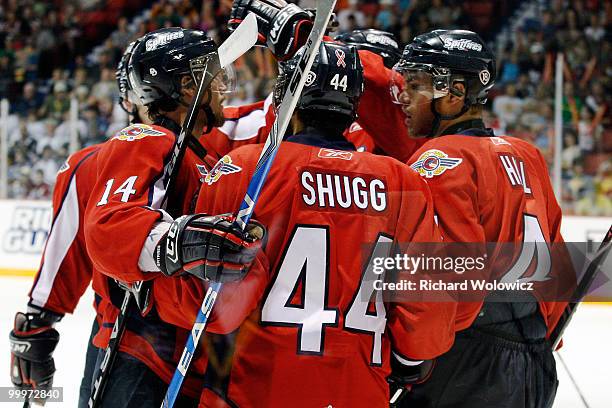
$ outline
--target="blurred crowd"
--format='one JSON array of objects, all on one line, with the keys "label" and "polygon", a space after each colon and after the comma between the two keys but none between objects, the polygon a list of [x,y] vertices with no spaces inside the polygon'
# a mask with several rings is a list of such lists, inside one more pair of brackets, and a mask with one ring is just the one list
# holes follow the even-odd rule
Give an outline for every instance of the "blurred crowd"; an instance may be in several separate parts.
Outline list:
[{"label": "blurred crowd", "polygon": [[542,10],[536,17],[528,18],[514,31],[511,39],[498,52],[498,79],[488,117],[490,125],[498,129],[499,133],[517,136],[528,140],[540,148],[550,165],[552,165],[554,148],[554,76],[557,52],[564,54],[563,70],[564,82],[562,106],[563,125],[562,168],[562,203],[564,212],[582,215],[612,215],[612,126],[610,112],[611,103],[612,71],[610,63],[610,22],[612,18],[612,1],[575,0],[569,3],[559,0],[541,2]]},{"label": "blurred crowd", "polygon": [[[537,1],[540,11],[513,31],[510,41],[495,43],[496,35],[515,10],[518,2],[483,0],[337,0],[337,32],[373,27],[394,33],[403,45],[417,34],[437,28],[468,28],[478,32],[491,43],[498,56],[498,81],[487,106],[486,123],[500,133],[528,139],[540,148],[551,165],[554,146],[554,65],[557,52],[563,51],[565,84],[563,101],[564,137],[562,155],[564,212],[585,215],[612,215],[612,129],[609,112],[612,71],[609,62],[609,23],[612,19],[612,4],[609,0]],[[0,8],[0,40],[4,45],[0,53],[0,98],[8,98],[10,103],[9,136],[9,198],[49,198],[57,170],[69,152],[71,134],[76,136],[79,147],[101,142],[125,125],[128,117],[117,105],[118,92],[114,75],[116,65],[126,44],[147,32],[162,27],[178,26],[201,29],[220,43],[229,34],[225,23],[231,10],[232,0],[197,1],[181,0],[159,0],[132,19],[122,7],[130,7],[131,2],[88,0],[42,2],[31,0],[2,0]],[[271,91],[276,74],[276,64],[265,49],[257,48],[236,63],[238,86],[227,104],[238,105],[261,100]],[[90,28],[91,21],[112,22],[112,32]],[[297,0],[302,8],[314,7],[315,0]]]}]

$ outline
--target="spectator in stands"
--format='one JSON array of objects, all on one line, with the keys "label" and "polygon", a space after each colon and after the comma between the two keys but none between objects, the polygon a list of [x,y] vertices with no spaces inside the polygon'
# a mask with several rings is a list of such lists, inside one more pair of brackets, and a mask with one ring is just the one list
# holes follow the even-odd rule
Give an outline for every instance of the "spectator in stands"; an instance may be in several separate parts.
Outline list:
[{"label": "spectator in stands", "polygon": [[26,117],[32,112],[37,113],[41,106],[42,106],[43,100],[42,96],[37,92],[34,82],[27,82],[23,88],[23,94],[19,96],[17,100],[12,104],[12,111],[16,114],[22,117]]},{"label": "spectator in stands", "polygon": [[111,37],[111,41],[114,47],[120,50],[125,49],[129,43],[132,37],[132,33],[128,32],[128,21],[126,17],[121,17],[117,23],[117,30],[112,33]]},{"label": "spectator in stands", "polygon": [[[54,156],[54,151],[50,146],[46,145],[43,149],[41,158],[35,161],[33,168],[34,174],[39,171],[40,171],[42,175],[42,179],[47,186],[53,185],[55,179],[59,168],[59,164]],[[33,184],[36,184],[33,178]]]},{"label": "spectator in stands", "polygon": [[95,103],[102,100],[107,99],[114,100],[118,98],[118,91],[116,83],[114,76],[114,71],[109,68],[103,68],[101,71],[99,80],[93,87],[91,91],[91,98],[90,103]]},{"label": "spectator in stands", "polygon": [[65,112],[69,111],[70,105],[70,101],[68,97],[68,90],[66,82],[62,81],[57,81],[53,87],[53,93],[47,96],[39,112],[39,117],[44,117],[48,116],[55,119],[60,120]]},{"label": "spectator in stands", "polygon": [[569,175],[568,171],[573,168],[578,161],[582,155],[580,148],[576,141],[576,137],[575,132],[571,131],[566,131],[564,138],[564,148],[562,152],[562,167],[564,176],[566,177]]},{"label": "spectator in stands", "polygon": [[348,0],[348,7],[337,12],[337,17],[339,26],[338,27],[339,32],[347,32],[356,29],[362,28],[366,26],[365,14],[358,8],[360,4],[359,0]]},{"label": "spectator in stands", "polygon": [[493,111],[502,122],[504,126],[516,122],[521,112],[524,101],[516,96],[516,86],[514,83],[510,83],[505,86],[505,90],[504,94],[497,96],[493,102]]},{"label": "spectator in stands", "polygon": [[45,182],[44,177],[43,170],[39,169],[34,169],[30,177],[30,184],[27,199],[37,200],[48,199],[51,197],[51,185]]}]

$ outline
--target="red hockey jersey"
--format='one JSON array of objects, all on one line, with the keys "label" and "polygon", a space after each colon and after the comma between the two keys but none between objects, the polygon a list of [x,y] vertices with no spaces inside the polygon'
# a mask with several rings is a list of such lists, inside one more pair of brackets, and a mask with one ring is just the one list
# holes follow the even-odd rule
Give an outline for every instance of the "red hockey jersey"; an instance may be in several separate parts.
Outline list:
[{"label": "red hockey jersey", "polygon": [[[445,241],[473,243],[483,242],[517,243],[529,240],[563,243],[560,229],[562,213],[554,195],[548,174],[546,162],[537,148],[522,140],[511,137],[492,137],[491,133],[475,129],[476,135],[449,135],[432,139],[418,150],[408,163],[427,180],[432,192],[436,212]],[[459,303],[457,313],[457,330],[465,329],[471,325],[481,307],[481,303]],[[560,317],[566,303],[540,301],[540,309],[550,332]]]},{"label": "red hockey jersey", "polygon": [[81,150],[71,155],[59,170],[53,194],[53,221],[43,253],[40,266],[29,295],[31,305],[47,309],[59,314],[72,313],[92,278],[92,265],[86,250],[83,227],[84,213],[92,188],[91,180],[95,178],[95,156],[101,145],[95,145]]},{"label": "red hockey jersey", "polygon": [[358,107],[358,121],[360,125],[372,138],[379,149],[386,154],[403,162],[407,161],[417,149],[429,140],[425,138],[408,138],[408,131],[405,122],[405,115],[402,111],[400,106],[392,102],[390,86],[392,75],[392,71],[384,66],[381,56],[366,50],[359,50],[359,56],[364,70],[365,88]]},{"label": "red hockey jersey", "polygon": [[[266,225],[268,230],[267,243],[260,259],[245,278],[251,292],[235,292],[233,287],[225,285],[211,316],[211,332],[221,327],[232,332],[242,320],[236,315],[249,316],[240,326],[234,351],[234,358],[226,399],[240,407],[313,406],[385,406],[389,399],[386,378],[390,371],[389,358],[392,338],[394,350],[409,358],[418,359],[432,358],[450,349],[454,334],[454,307],[453,303],[433,304],[385,304],[372,286],[372,267],[366,268],[372,253],[383,257],[393,240],[432,242],[439,241],[427,187],[409,168],[393,159],[365,153],[310,146],[283,141],[255,210],[255,218]],[[239,148],[223,158],[219,171],[202,186],[196,211],[210,213],[235,212],[243,198],[262,146],[254,145]],[[189,325],[203,298],[201,292],[188,308],[189,300],[184,298],[182,310],[190,309]],[[207,407],[216,405],[203,394],[202,404]],[[233,296],[233,302],[224,301],[223,296]],[[271,268],[264,269],[267,261]],[[180,319],[176,312],[172,318]]]},{"label": "red hockey jersey", "polygon": [[[103,323],[93,343],[99,347],[106,347],[124,293],[110,279],[131,283],[136,281],[154,279],[160,276],[159,272],[143,272],[139,265],[139,258],[143,247],[154,225],[162,219],[161,202],[165,193],[163,175],[175,145],[176,135],[164,127],[134,124],[117,133],[112,139],[102,145],[96,157],[96,170],[94,178],[90,180],[92,193],[85,212],[84,229],[87,249],[95,269],[93,287],[96,292],[109,301],[100,312],[103,316]],[[154,308],[144,318],[135,309],[127,320],[127,330],[120,344],[120,350],[132,355],[143,362],[165,381],[169,383],[189,332],[163,322],[159,318],[155,309],[155,296],[165,296],[155,292],[150,301]],[[188,148],[182,161],[173,195],[168,199],[168,208],[178,208],[176,216],[192,212],[203,172],[207,166]],[[198,381],[187,378],[184,389],[186,394],[194,397],[199,395],[202,386],[201,377],[205,369],[206,359],[198,356],[194,361],[193,375]]]},{"label": "red hockey jersey", "polygon": [[260,101],[252,104],[235,107],[225,107],[223,111],[225,122],[223,126],[212,129],[210,133],[204,134],[200,137],[200,141],[207,150],[209,154],[217,159],[221,158],[232,150],[241,146],[251,144],[261,143],[265,142],[275,118],[274,110],[272,104],[272,93],[264,101]]},{"label": "red hockey jersey", "polygon": [[[237,107],[228,107],[224,108],[225,125],[212,129],[210,133],[201,135],[200,141],[210,155],[218,159],[236,148],[250,144],[265,143],[275,118],[274,108],[272,104],[272,93],[265,100],[251,104]],[[358,122],[354,122],[344,133],[345,138],[354,145],[358,151],[363,151],[384,153],[382,149],[378,148],[375,140]],[[419,142],[410,142],[410,153],[403,153],[408,157],[415,149]],[[388,155],[394,157],[394,153]]]}]

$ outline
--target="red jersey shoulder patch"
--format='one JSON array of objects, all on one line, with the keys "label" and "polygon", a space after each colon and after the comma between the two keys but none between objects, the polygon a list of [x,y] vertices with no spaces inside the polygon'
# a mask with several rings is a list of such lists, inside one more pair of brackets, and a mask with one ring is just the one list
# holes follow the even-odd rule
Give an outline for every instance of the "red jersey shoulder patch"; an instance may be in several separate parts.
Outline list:
[{"label": "red jersey shoulder patch", "polygon": [[134,124],[125,128],[116,134],[113,138],[118,140],[125,141],[133,141],[137,140],[142,139],[148,136],[163,136],[167,134],[162,131],[156,129],[149,125],[143,124]]},{"label": "red jersey shoulder patch", "polygon": [[431,178],[440,175],[447,170],[455,168],[464,160],[460,158],[452,158],[442,151],[437,149],[430,149],[421,154],[415,163],[413,163],[410,167],[419,173],[422,177]]}]

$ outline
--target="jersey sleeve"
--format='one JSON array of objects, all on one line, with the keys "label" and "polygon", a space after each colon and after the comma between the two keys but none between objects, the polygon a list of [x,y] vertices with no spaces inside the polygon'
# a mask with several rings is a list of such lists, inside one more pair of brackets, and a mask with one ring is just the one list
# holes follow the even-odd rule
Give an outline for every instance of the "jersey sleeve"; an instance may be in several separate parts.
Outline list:
[{"label": "jersey sleeve", "polygon": [[378,55],[369,51],[362,50],[358,52],[364,71],[365,89],[358,106],[358,122],[361,126],[374,140],[376,145],[386,154],[402,162],[406,162],[418,147],[425,143],[426,139],[418,139],[410,138],[404,121],[405,117],[399,105],[392,103],[390,91],[390,83],[392,76],[392,71],[385,67],[382,58]]},{"label": "jersey sleeve", "polygon": [[264,142],[267,137],[275,118],[274,111],[272,104],[272,93],[264,101],[260,101],[252,104],[235,107],[228,107],[224,108],[224,112],[225,122],[223,126],[213,129],[210,133],[202,135],[200,141],[210,154],[218,159],[235,149],[241,146],[260,143]]},{"label": "jersey sleeve", "polygon": [[[431,359],[449,350],[454,341],[456,302],[404,302],[400,301],[390,303],[389,308],[388,325],[393,352],[405,359],[416,360]],[[403,171],[402,199],[400,214],[396,231],[396,240],[404,253],[411,252],[409,243],[425,244],[428,249],[441,242],[441,236],[434,219],[434,209],[431,192],[426,182],[410,169],[406,167]],[[416,249],[420,253],[423,247]]]},{"label": "jersey sleeve", "polygon": [[[261,251],[244,279],[239,282],[225,283],[218,295],[207,326],[207,331],[220,334],[225,334],[236,330],[256,307],[264,292],[269,278],[269,266],[267,256]],[[196,208],[197,213],[217,214],[236,213],[245,192],[253,170],[241,152],[243,148],[224,157],[219,161],[232,168],[232,173],[215,173],[201,187]],[[201,306],[209,285],[193,277],[184,277],[179,279],[157,279],[154,285],[154,291],[164,291],[168,296],[155,296],[157,309],[162,319],[189,329],[193,324],[197,311]],[[247,149],[253,154],[253,149]]]},{"label": "jersey sleeve", "polygon": [[478,187],[477,170],[473,163],[463,155],[459,148],[441,139],[433,139],[419,149],[408,162],[412,169],[422,176],[427,182],[431,191],[435,207],[435,211],[444,241],[453,242],[486,242],[484,229],[479,223],[480,218],[478,202]]},{"label": "jersey sleeve", "polygon": [[87,149],[70,156],[57,175],[53,196],[53,221],[43,253],[40,266],[29,294],[29,306],[50,310],[59,314],[72,313],[86,289],[92,278],[92,266],[87,254],[83,234],[83,214],[89,193],[87,186],[89,182],[85,173],[81,170],[84,162],[94,160],[91,156],[96,152],[92,149]]},{"label": "jersey sleeve", "polygon": [[110,277],[129,283],[153,278],[158,274],[144,273],[139,269],[138,262],[142,248],[154,224],[162,218],[162,213],[158,210],[165,193],[162,176],[165,161],[174,146],[175,137],[167,130],[155,126],[149,128],[151,134],[141,138],[120,137],[124,131],[104,145],[98,155],[97,179],[92,192],[92,198],[88,204],[85,216],[85,236],[88,250],[95,268]]}]

